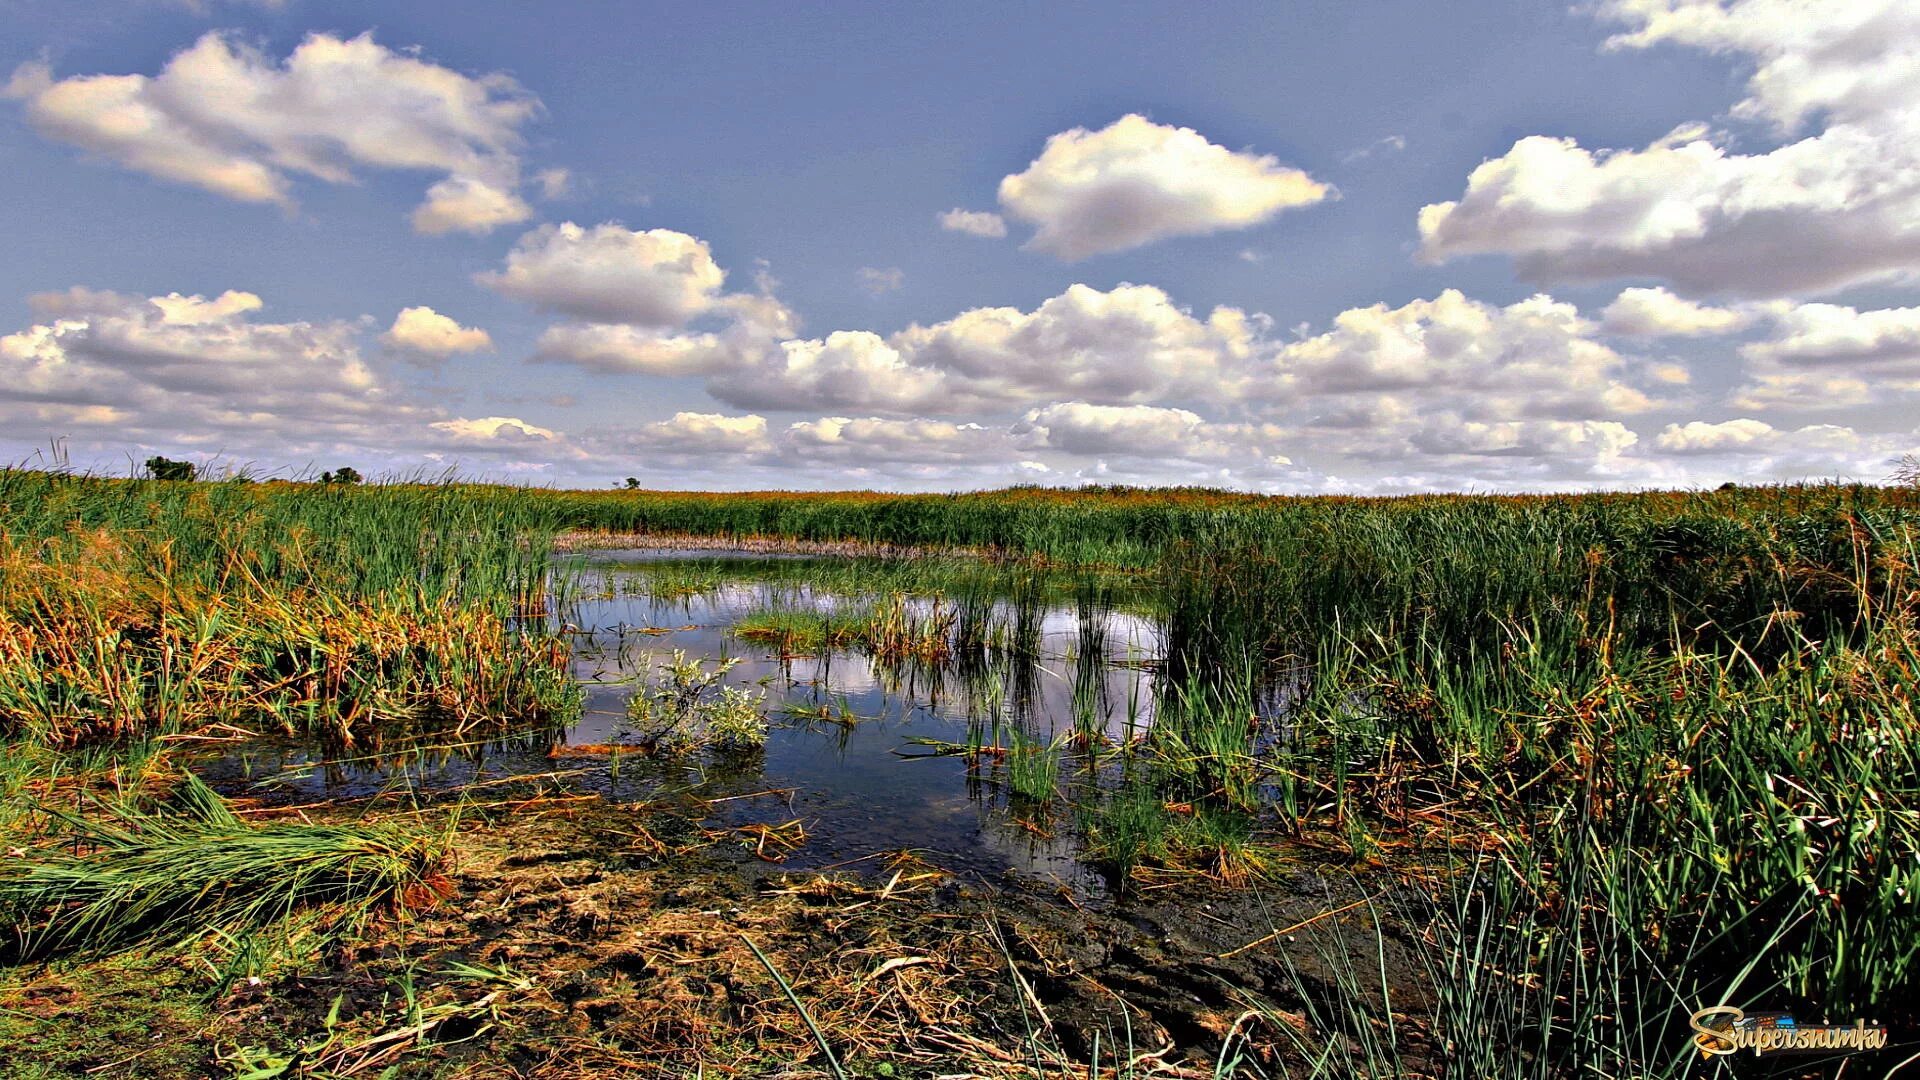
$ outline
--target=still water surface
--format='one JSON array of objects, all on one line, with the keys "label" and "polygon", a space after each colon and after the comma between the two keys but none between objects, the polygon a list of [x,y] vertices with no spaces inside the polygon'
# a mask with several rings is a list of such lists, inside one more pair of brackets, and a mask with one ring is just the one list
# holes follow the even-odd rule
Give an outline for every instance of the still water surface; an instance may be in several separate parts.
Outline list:
[{"label": "still water surface", "polygon": [[[998,628],[995,646],[943,664],[881,661],[854,650],[790,657],[731,633],[742,616],[772,608],[844,611],[876,598],[809,581],[809,570],[826,561],[698,552],[627,551],[590,554],[572,567],[585,595],[552,614],[569,630],[575,675],[584,687],[584,712],[567,730],[403,754],[366,754],[306,741],[261,741],[207,763],[202,773],[218,787],[298,801],[319,801],[404,789],[426,790],[529,778],[626,800],[657,798],[663,789],[710,801],[710,828],[801,822],[807,840],[779,862],[790,869],[875,868],[886,854],[909,849],[944,869],[989,878],[1012,872],[1098,892],[1097,879],[1076,859],[1072,810],[1064,798],[1045,808],[1015,803],[997,761],[970,768],[962,757],[935,755],[926,741],[964,744],[971,726],[1017,725],[1033,739],[1064,739],[1078,724],[1120,745],[1151,723],[1158,634],[1151,620],[1070,589],[1025,590],[1018,600],[985,581],[956,583],[971,596],[970,614]],[[726,680],[764,694],[771,729],[764,753],[662,759],[634,753],[581,755],[565,748],[622,742],[627,702],[644,680],[678,649],[691,659],[739,658]],[[1064,790],[1083,792],[1098,783],[1076,754],[1062,761]],[[787,715],[787,705],[858,716],[853,726]],[[827,580],[859,582],[858,567],[842,559]],[[906,603],[925,612],[934,601],[921,596]]]}]

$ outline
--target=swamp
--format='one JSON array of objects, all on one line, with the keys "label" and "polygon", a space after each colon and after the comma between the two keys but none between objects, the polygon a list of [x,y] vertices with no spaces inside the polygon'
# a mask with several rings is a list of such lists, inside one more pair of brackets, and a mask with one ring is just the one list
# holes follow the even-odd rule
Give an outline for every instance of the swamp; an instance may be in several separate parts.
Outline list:
[{"label": "swamp", "polygon": [[[1024,489],[968,494],[576,492],[463,484],[124,480],[12,468],[0,486],[0,1073],[8,1076],[447,1077],[1590,1077],[1890,1075],[1920,1049],[1920,487],[1833,484],[1567,496],[1263,497],[1194,489]],[[1885,1027],[1887,1047],[1853,1056],[1704,1055],[1690,1018],[1719,1005]]]}]

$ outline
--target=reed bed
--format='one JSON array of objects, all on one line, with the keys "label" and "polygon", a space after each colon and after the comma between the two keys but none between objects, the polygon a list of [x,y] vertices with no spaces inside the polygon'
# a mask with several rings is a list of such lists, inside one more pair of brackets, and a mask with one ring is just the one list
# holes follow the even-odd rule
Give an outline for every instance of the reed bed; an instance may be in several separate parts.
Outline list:
[{"label": "reed bed", "polygon": [[0,506],[7,513],[0,537],[0,737],[30,737],[58,746],[186,733],[217,724],[324,733],[343,740],[371,737],[383,726],[429,722],[458,728],[485,722],[531,722],[565,714],[575,693],[565,671],[566,649],[543,628],[550,528],[532,502],[471,504],[455,489],[342,490],[335,486],[113,482],[51,474],[0,470]]},{"label": "reed bed", "polygon": [[[1156,873],[1255,883],[1273,876],[1279,839],[1427,883],[1396,917],[1420,930],[1434,990],[1431,1024],[1464,1076],[1677,1076],[1688,1067],[1684,1020],[1690,1009],[1723,1002],[1920,1024],[1920,607],[1920,490],[1839,484],[1577,496],[1278,499],[1189,490],[1032,490],[945,496],[781,493],[547,492],[458,484],[330,485],[138,482],[0,470],[0,737],[61,751],[219,728],[301,731],[376,744],[389,726],[548,723],[578,701],[546,606],[555,532],[676,534],[986,552],[999,582],[975,588],[924,562],[889,571],[881,601],[862,613],[762,612],[737,631],[791,652],[843,647],[957,667],[993,723],[953,753],[1004,760],[1010,789],[1029,805],[1069,794],[1085,849],[1123,890]],[[130,941],[118,927],[172,925],[164,837],[234,850],[221,880],[245,881],[249,860],[314,838],[104,822],[75,849],[89,874],[119,842],[157,908],[135,910],[104,875],[20,880],[13,919],[42,941]],[[1161,624],[1153,723],[1118,747],[1103,744],[1098,615],[1115,603],[1124,579]],[[1030,700],[1040,601],[1065,589],[1082,611],[1085,664],[1075,664],[1072,732],[1057,743],[1001,723],[1001,706]],[[1312,1022],[1357,1033],[1391,1030],[1393,1004],[1353,998],[1344,1014],[1321,997]],[[1393,1075],[1397,1042],[1356,1036],[1330,1070]],[[264,885],[196,919],[240,924],[291,902]],[[52,778],[13,771],[0,781],[38,791]],[[701,571],[676,579],[696,591],[725,576]],[[755,840],[763,857],[785,840],[771,827]],[[333,854],[373,857],[342,834]]]}]

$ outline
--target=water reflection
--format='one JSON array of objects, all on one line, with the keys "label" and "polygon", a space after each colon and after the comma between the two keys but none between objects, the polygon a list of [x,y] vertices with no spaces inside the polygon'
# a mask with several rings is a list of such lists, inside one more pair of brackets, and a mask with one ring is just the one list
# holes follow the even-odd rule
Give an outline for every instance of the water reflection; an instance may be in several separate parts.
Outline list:
[{"label": "water reflection", "polygon": [[[1095,880],[1076,860],[1071,816],[1063,801],[1041,806],[1012,794],[1003,759],[931,753],[937,745],[1002,745],[1011,737],[1079,747],[1125,744],[1153,722],[1158,631],[1112,584],[1096,580],[1064,581],[991,570],[946,572],[938,581],[901,581],[893,564],[621,551],[591,558],[575,569],[575,593],[551,614],[570,634],[585,703],[578,721],[567,729],[407,753],[355,754],[297,743],[254,744],[207,767],[215,783],[266,785],[290,798],[315,799],[533,778],[622,799],[658,799],[663,791],[710,801],[710,821],[721,828],[802,821],[808,839],[781,864],[798,869],[854,864],[877,854],[911,849],[947,869],[991,876],[1012,871],[1090,890]],[[702,659],[738,658],[726,681],[764,691],[772,730],[763,754],[660,759],[637,753],[578,755],[567,748],[622,743],[628,699],[675,650]],[[923,616],[937,603],[952,615],[951,654],[943,660],[883,659],[850,649],[794,656],[741,640],[731,632],[744,616],[767,610],[851,613],[875,601],[863,580],[899,588],[908,611]],[[1063,763],[1063,788],[1072,792],[1099,782],[1070,754]]]}]

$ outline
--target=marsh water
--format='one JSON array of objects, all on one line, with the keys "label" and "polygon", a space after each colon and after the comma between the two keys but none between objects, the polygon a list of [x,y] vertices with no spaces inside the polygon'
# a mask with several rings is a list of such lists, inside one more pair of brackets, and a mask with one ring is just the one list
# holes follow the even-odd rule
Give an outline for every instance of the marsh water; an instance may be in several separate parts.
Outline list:
[{"label": "marsh water", "polygon": [[[947,567],[933,580],[902,580],[899,562],[644,550],[591,553],[568,561],[565,589],[549,614],[572,642],[573,672],[585,690],[581,716],[566,728],[482,739],[428,740],[408,751],[324,747],[309,741],[251,741],[208,762],[202,772],[218,787],[296,802],[523,782],[635,801],[671,796],[704,802],[707,827],[731,832],[785,869],[878,869],[890,854],[908,850],[932,865],[979,879],[1010,873],[1049,880],[1089,894],[1101,892],[1100,879],[1077,859],[1073,800],[1100,789],[1103,773],[1068,743],[1124,745],[1152,724],[1160,632],[1127,587]],[[628,745],[627,704],[675,653],[712,663],[734,659],[725,681],[763,695],[770,731],[763,752],[652,756]],[[765,612],[848,612],[890,601],[915,617],[950,619],[949,638],[972,643],[941,658],[884,658],[858,648],[794,650],[740,636],[741,621]],[[1061,798],[1036,802],[1013,794],[1003,757],[955,752],[969,745],[1005,745],[1013,737],[1060,746]],[[777,827],[798,845],[755,846],[755,826]]]}]

